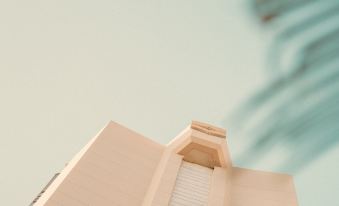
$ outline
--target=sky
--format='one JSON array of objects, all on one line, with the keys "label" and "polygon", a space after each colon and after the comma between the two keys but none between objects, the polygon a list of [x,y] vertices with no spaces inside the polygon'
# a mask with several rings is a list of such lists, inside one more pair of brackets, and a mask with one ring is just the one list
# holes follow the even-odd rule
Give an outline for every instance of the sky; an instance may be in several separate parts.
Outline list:
[{"label": "sky", "polygon": [[[0,92],[1,96],[0,119],[0,169],[0,195],[2,204],[14,206],[28,205],[55,173],[61,170],[64,166],[108,121],[112,120],[124,125],[160,143],[167,143],[189,124],[191,120],[197,120],[225,127],[224,120],[258,88],[262,87],[267,78],[263,69],[268,38],[252,20],[245,2],[233,0],[219,0],[205,1],[199,0],[173,1],[138,0],[88,1],[64,0],[52,1],[19,1],[0,1]],[[294,175],[300,206],[339,205],[334,196],[339,192],[339,186],[333,179],[337,179],[338,169],[333,158],[338,162],[339,148],[334,148],[299,173]],[[229,131],[230,152],[236,154],[245,146]],[[273,170],[268,162],[264,169]],[[323,175],[324,167],[331,173]],[[258,170],[263,167],[254,165]]]}]

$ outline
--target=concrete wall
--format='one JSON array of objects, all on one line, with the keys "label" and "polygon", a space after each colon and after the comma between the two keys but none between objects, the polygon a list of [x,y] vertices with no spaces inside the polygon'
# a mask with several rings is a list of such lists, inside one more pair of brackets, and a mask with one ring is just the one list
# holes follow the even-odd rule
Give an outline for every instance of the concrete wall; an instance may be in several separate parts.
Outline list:
[{"label": "concrete wall", "polygon": [[[193,147],[209,154],[214,154],[211,149],[215,150],[216,157],[212,156],[223,167],[214,167],[212,174],[208,202],[208,206],[298,206],[292,177],[284,174],[271,173],[233,167],[227,149],[226,139],[213,136],[189,128],[167,146],[160,145],[118,124],[111,122],[78,153],[46,191],[34,206],[145,206],[169,206],[178,173],[183,160],[190,152],[190,141],[200,145]],[[180,151],[185,151],[181,155]]]},{"label": "concrete wall", "polygon": [[276,206],[296,206],[298,205],[294,186],[292,177],[288,175],[275,173],[258,171],[246,169],[238,168],[232,168],[230,194],[230,205],[233,206]]},{"label": "concrete wall", "polygon": [[74,166],[69,173],[55,190],[50,192],[51,195],[44,205],[49,206],[77,206],[84,205],[103,206],[107,205],[124,206],[140,206],[145,196],[146,191],[151,181],[156,168],[162,155],[164,147],[134,132],[115,123],[111,122],[99,135],[88,148]]}]

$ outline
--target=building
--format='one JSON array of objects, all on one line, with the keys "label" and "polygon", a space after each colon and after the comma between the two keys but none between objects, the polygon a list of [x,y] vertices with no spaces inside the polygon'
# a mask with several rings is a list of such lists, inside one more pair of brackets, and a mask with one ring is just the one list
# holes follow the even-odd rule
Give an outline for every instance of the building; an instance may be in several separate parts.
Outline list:
[{"label": "building", "polygon": [[180,206],[297,206],[297,200],[292,176],[233,167],[228,150],[225,130],[203,123],[193,121],[192,124],[166,145],[161,145],[112,121],[76,155],[63,170],[33,202],[34,206]]}]

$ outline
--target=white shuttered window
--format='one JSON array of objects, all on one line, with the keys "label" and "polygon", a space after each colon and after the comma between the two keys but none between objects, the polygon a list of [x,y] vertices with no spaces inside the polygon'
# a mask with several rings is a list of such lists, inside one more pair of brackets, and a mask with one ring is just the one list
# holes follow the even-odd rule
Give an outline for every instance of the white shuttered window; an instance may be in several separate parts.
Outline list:
[{"label": "white shuttered window", "polygon": [[183,161],[178,173],[175,186],[172,195],[169,206],[207,206],[208,202],[208,197],[210,188],[211,178],[213,170],[209,168],[195,164]]}]

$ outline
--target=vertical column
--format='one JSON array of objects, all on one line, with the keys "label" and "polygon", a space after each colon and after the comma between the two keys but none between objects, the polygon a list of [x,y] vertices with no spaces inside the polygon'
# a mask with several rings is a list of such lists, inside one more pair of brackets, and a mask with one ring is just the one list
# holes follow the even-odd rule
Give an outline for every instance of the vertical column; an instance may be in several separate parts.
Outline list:
[{"label": "vertical column", "polygon": [[208,203],[208,206],[229,206],[229,201],[230,203],[229,196],[229,191],[230,181],[228,173],[229,172],[225,169],[227,168],[215,167],[213,171],[212,176],[210,191]]},{"label": "vertical column", "polygon": [[170,152],[172,151],[166,150],[163,155],[159,165],[154,175],[153,179],[144,199],[142,206],[168,206],[169,204],[173,189],[174,188],[179,169],[181,165],[183,156]]}]

